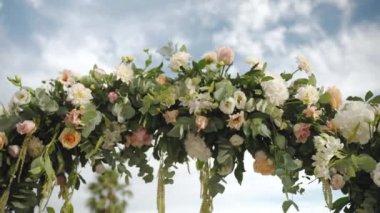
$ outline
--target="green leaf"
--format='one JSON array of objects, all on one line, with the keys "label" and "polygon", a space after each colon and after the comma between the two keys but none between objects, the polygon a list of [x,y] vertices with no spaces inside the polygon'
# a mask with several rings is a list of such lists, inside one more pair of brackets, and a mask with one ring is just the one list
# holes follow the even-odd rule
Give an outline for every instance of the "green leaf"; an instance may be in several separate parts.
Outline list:
[{"label": "green leaf", "polygon": [[283,135],[279,134],[277,134],[274,139],[274,141],[278,148],[283,149],[281,150],[285,149],[286,145],[286,139]]},{"label": "green leaf", "polygon": [[308,79],[310,81],[308,83],[313,86],[316,86],[316,78],[314,74],[311,74]]},{"label": "green leaf", "polygon": [[367,101],[371,98],[372,98],[374,94],[370,91],[368,91],[365,96],[365,101]]},{"label": "green leaf", "polygon": [[153,99],[150,95],[145,95],[147,96],[144,96],[143,100],[143,104],[141,108],[139,110],[142,114],[146,114],[150,109]]},{"label": "green leaf", "polygon": [[10,81],[14,86],[18,87],[22,87],[21,78],[19,76],[15,75],[13,78],[9,77],[7,77],[8,81]]},{"label": "green leaf", "polygon": [[231,82],[232,81],[227,80],[223,80],[215,84],[215,88],[216,90],[213,95],[216,100],[220,101],[226,98],[228,98],[232,96],[235,89]]},{"label": "green leaf", "polygon": [[380,104],[380,95],[379,95],[377,96],[376,96],[369,101],[371,103],[376,104]]},{"label": "green leaf", "polygon": [[365,101],[361,98],[356,96],[350,96],[346,99],[349,101]]},{"label": "green leaf", "polygon": [[82,122],[84,123],[84,127],[82,131],[82,134],[86,139],[101,121],[102,119],[102,114],[98,111],[87,111],[87,108],[83,116],[82,117]]},{"label": "green leaf", "polygon": [[359,170],[362,170],[366,172],[370,172],[374,170],[376,166],[377,162],[370,156],[366,154],[361,154],[357,156],[356,155],[352,155],[351,157],[353,164],[359,172]]},{"label": "green leaf", "polygon": [[330,98],[331,98],[329,93],[325,93],[321,95],[319,99],[319,103],[324,104],[328,104],[330,100]]},{"label": "green leaf", "polygon": [[288,73],[281,73],[281,77],[286,81],[290,81],[288,80],[292,79],[293,75],[294,74]]},{"label": "green leaf", "polygon": [[287,200],[283,202],[282,207],[284,213],[286,213],[289,209],[291,206],[295,206],[294,207],[298,212],[299,210],[299,209],[295,202],[291,200]]},{"label": "green leaf", "polygon": [[345,196],[347,197],[342,197],[338,199],[333,203],[333,207],[334,213],[338,213],[341,212],[341,211],[349,202],[350,201],[349,196]]},{"label": "green leaf", "polygon": [[50,207],[46,207],[48,208],[46,209],[48,213],[55,213],[55,212],[54,208]]}]

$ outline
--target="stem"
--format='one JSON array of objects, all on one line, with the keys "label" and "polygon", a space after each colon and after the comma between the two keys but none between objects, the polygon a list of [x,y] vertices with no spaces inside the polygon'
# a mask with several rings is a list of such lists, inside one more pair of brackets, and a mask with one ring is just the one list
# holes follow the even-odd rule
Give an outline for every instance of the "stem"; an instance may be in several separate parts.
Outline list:
[{"label": "stem", "polygon": [[201,194],[202,199],[202,203],[200,211],[200,213],[212,213],[213,207],[212,208],[213,202],[212,197],[210,194],[209,187],[210,171],[209,167],[208,162],[205,162],[205,163],[202,170],[200,172],[201,189],[202,195]]},{"label": "stem", "polygon": [[162,160],[162,158],[160,164],[160,165],[158,173],[158,177],[157,194],[157,207],[158,213],[165,213],[165,194],[164,171],[164,164]]}]

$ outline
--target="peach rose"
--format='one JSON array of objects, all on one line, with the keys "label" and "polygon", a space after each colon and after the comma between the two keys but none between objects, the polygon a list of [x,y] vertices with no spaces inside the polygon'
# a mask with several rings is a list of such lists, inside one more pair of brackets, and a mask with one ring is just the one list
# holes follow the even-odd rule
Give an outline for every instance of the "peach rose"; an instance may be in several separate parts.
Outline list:
[{"label": "peach rose", "polygon": [[69,123],[75,126],[83,125],[82,120],[81,122],[80,116],[82,115],[82,111],[80,110],[73,109],[73,110],[69,112],[66,116],[64,120],[67,123]]},{"label": "peach rose", "polygon": [[294,125],[293,129],[294,135],[295,135],[297,140],[295,141],[298,143],[305,143],[309,137],[310,135],[310,124],[302,123],[297,123],[299,124]]},{"label": "peach rose", "polygon": [[241,127],[245,121],[244,116],[244,111],[241,111],[241,112],[231,115],[229,115],[230,119],[228,121],[227,127],[233,128],[237,130],[240,130]]},{"label": "peach rose", "polygon": [[141,128],[136,131],[132,133],[133,134],[127,137],[127,142],[126,146],[128,147],[131,146],[140,148],[145,145],[151,145],[152,137],[147,131],[145,128]]},{"label": "peach rose", "polygon": [[201,130],[205,129],[207,126],[209,121],[207,117],[203,116],[197,115],[195,121],[197,128],[198,133]]},{"label": "peach rose", "polygon": [[0,132],[0,150],[2,150],[8,143],[8,139],[5,133],[4,132]]},{"label": "peach rose", "polygon": [[331,179],[330,182],[331,186],[333,190],[339,190],[344,187],[345,183],[345,181],[342,175],[338,174],[334,174]]},{"label": "peach rose", "polygon": [[303,112],[303,114],[306,116],[304,117],[315,119],[313,120],[317,120],[320,116],[322,113],[322,111],[320,110],[316,110],[318,109],[314,106],[313,106],[306,108]]},{"label": "peach rose", "polygon": [[218,49],[217,54],[217,58],[219,62],[223,62],[225,64],[223,65],[228,65],[232,64],[232,63],[234,59],[234,53],[231,48],[226,47],[222,47]]},{"label": "peach rose", "polygon": [[164,74],[160,74],[156,79],[157,80],[155,81],[161,85],[167,84],[168,83],[168,79],[167,78]]},{"label": "peach rose", "polygon": [[270,159],[266,159],[268,160],[258,161],[256,160],[253,165],[254,171],[263,175],[273,175],[274,173],[274,167],[273,163]]},{"label": "peach rose", "polygon": [[109,102],[113,104],[114,103],[115,103],[118,98],[118,96],[116,92],[113,91],[108,93],[108,98]]},{"label": "peach rose", "polygon": [[166,123],[168,124],[171,123],[175,123],[177,118],[179,114],[179,111],[177,110],[173,110],[169,111],[166,111],[163,115],[164,118]]},{"label": "peach rose", "polygon": [[26,120],[22,122],[21,122],[16,125],[17,131],[18,133],[22,135],[27,134],[32,134],[35,130],[36,126],[34,122],[30,120]]},{"label": "peach rose", "polygon": [[59,137],[59,139],[63,147],[67,149],[71,149],[77,146],[81,139],[81,134],[77,131],[75,129],[69,128],[65,128],[61,133]]},{"label": "peach rose", "polygon": [[330,99],[329,104],[331,105],[332,109],[337,110],[341,107],[343,102],[342,97],[341,91],[336,87],[334,85],[333,87],[329,87],[326,92],[330,95]]},{"label": "peach rose", "polygon": [[321,126],[321,131],[326,132],[336,133],[337,131],[337,129],[335,125],[332,121],[328,121],[327,120],[326,125]]},{"label": "peach rose", "polygon": [[71,85],[75,83],[75,79],[73,75],[72,71],[65,69],[60,73],[60,75],[59,80],[62,84],[68,86],[66,85]]}]

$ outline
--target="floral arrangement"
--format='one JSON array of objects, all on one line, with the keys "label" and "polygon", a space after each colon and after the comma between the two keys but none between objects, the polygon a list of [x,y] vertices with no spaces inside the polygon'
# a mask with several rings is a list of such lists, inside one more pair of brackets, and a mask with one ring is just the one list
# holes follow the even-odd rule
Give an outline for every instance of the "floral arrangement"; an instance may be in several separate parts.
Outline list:
[{"label": "floral arrangement", "polygon": [[[143,67],[137,67],[132,56],[124,57],[115,72],[108,73],[95,65],[88,75],[78,76],[70,70],[63,70],[58,78],[43,82],[43,86],[35,89],[24,86],[19,77],[8,78],[18,89],[7,107],[0,108],[0,212],[31,212],[37,205],[43,210],[54,186],[60,185],[60,197],[65,201],[60,212],[74,212],[70,200],[74,192],[85,181],[78,172],[79,167],[90,164],[96,172],[104,170],[104,165],[116,171],[128,182],[131,176],[130,167],[139,167],[138,176],[149,182],[154,179],[154,171],[147,161],[148,154],[161,163],[158,171],[157,204],[158,212],[165,212],[165,184],[172,184],[176,165],[186,163],[191,159],[195,159],[202,184],[202,203],[200,213],[212,212],[212,198],[224,190],[224,178],[232,173],[240,184],[243,180],[243,173],[248,169],[264,175],[276,175],[281,179],[286,199],[282,205],[284,213],[292,206],[298,208],[288,195],[303,192],[301,174],[306,174],[306,178],[321,181],[327,207],[336,212],[380,212],[380,135],[379,131],[380,109],[380,97],[368,92],[364,98],[350,96],[344,104],[338,87],[318,88],[310,66],[305,57],[298,57],[296,71],[272,74],[266,70],[266,63],[253,58],[249,59],[250,68],[246,73],[233,76],[228,72],[234,60],[234,52],[226,46],[207,53],[198,61],[191,61],[191,56],[184,47],[170,44],[158,50],[168,62],[168,68],[174,73],[167,75],[166,61],[152,67],[152,54],[146,49],[147,58]],[[253,166],[248,168],[244,165],[245,152],[249,152],[255,160]],[[331,190],[341,190],[346,196],[333,201]],[[297,71],[304,78],[294,78]]]}]

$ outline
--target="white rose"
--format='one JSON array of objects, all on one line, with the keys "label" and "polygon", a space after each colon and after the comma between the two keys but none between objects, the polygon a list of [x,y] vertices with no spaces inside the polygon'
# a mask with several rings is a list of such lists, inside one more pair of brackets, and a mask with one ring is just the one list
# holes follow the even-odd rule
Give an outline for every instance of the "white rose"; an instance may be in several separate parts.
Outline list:
[{"label": "white rose", "polygon": [[369,105],[366,103],[358,101],[353,101],[348,103],[345,107],[336,114],[334,120],[333,118],[333,123],[344,137],[350,141],[347,142],[353,142],[363,144],[369,143],[368,142],[371,137],[371,132],[373,131],[373,127],[369,124],[375,119],[375,114]]},{"label": "white rose", "polygon": [[234,97],[236,105],[236,108],[239,109],[244,109],[247,101],[246,95],[242,91],[238,90],[234,92]]},{"label": "white rose", "polygon": [[274,78],[272,79],[261,83],[262,89],[263,89],[265,98],[269,100],[270,102],[276,106],[279,106],[283,104],[289,98],[289,94],[288,89],[286,83],[280,76],[272,75],[270,76]]},{"label": "white rose", "polygon": [[18,106],[27,104],[31,101],[31,97],[30,93],[26,90],[24,89],[20,89],[22,90],[17,91],[12,98],[13,103]]},{"label": "white rose", "polygon": [[179,70],[181,66],[186,68],[188,65],[191,55],[189,53],[180,51],[182,52],[180,52],[174,53],[170,59],[169,66],[173,71],[177,71]]},{"label": "white rose", "polygon": [[187,153],[190,157],[195,158],[202,161],[207,161],[211,156],[212,155],[210,150],[207,146],[204,140],[197,135],[196,135],[193,133],[188,133],[184,145],[185,145],[185,149]]},{"label": "white rose", "polygon": [[93,99],[93,97],[91,94],[91,90],[87,88],[82,84],[80,83],[76,83],[69,88],[68,91],[67,101],[73,102],[71,103],[76,106],[84,105],[91,102],[89,101]]},{"label": "white rose", "polygon": [[264,67],[264,62],[262,60],[255,57],[247,57],[245,61],[248,64],[252,66],[253,66],[257,65],[255,69],[257,69],[262,70]]},{"label": "white rose", "polygon": [[255,99],[251,98],[246,102],[245,109],[247,112],[251,112],[255,110],[254,100]]},{"label": "white rose", "polygon": [[219,108],[223,113],[228,114],[232,114],[235,108],[235,102],[234,98],[230,97],[231,98],[224,99],[224,100],[220,102]]},{"label": "white rose", "polygon": [[131,82],[134,76],[133,75],[133,71],[131,67],[126,65],[127,64],[121,63],[116,71],[116,74],[117,80],[120,80],[125,83],[128,84]]},{"label": "white rose", "polygon": [[309,62],[305,56],[301,55],[297,57],[296,56],[296,60],[298,65],[298,69],[305,71],[307,74],[311,74],[312,70],[311,72],[311,67]]},{"label": "white rose", "polygon": [[213,63],[217,62],[217,53],[214,51],[209,51],[211,52],[206,52],[202,57],[202,59],[206,61],[208,63]]},{"label": "white rose", "polygon": [[373,173],[372,178],[375,184],[379,187],[380,187],[380,171],[377,171]]},{"label": "white rose", "polygon": [[244,140],[240,135],[236,134],[234,134],[229,140],[232,145],[235,146],[241,146],[239,145],[243,144]]},{"label": "white rose", "polygon": [[297,90],[297,94],[294,97],[300,100],[305,104],[309,106],[317,103],[319,99],[319,93],[316,87],[309,85],[301,87]]}]

